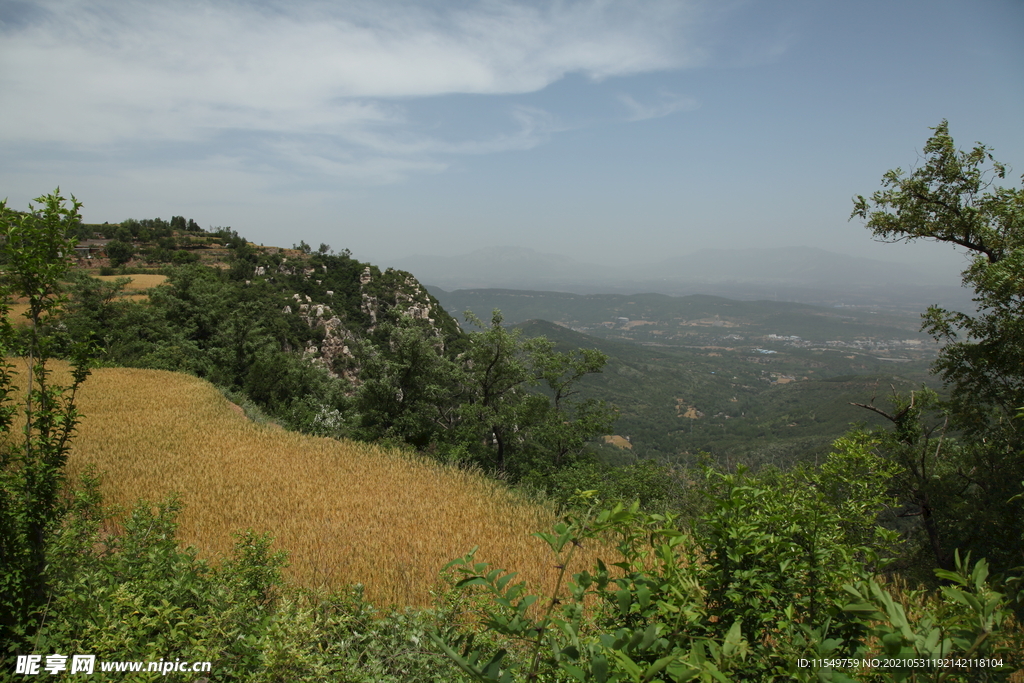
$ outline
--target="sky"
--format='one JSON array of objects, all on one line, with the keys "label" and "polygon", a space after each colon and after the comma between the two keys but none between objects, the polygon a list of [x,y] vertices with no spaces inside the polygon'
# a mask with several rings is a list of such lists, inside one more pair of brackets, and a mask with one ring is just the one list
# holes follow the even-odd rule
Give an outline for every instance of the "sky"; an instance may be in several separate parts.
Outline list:
[{"label": "sky", "polygon": [[183,215],[206,227],[231,226],[254,242],[280,246],[325,243],[374,263],[420,254],[454,255],[505,244],[606,264],[640,264],[709,248],[810,246],[860,256],[948,267],[954,255],[942,245],[877,245],[858,220],[848,221],[853,195],[872,193],[888,168],[913,168],[932,127],[947,118],[958,146],[984,142],[1014,170],[1005,184],[1018,186],[1024,163],[1024,3],[1020,0],[702,0],[396,1],[0,0],[0,196],[19,209],[58,186],[81,201],[86,222]]}]

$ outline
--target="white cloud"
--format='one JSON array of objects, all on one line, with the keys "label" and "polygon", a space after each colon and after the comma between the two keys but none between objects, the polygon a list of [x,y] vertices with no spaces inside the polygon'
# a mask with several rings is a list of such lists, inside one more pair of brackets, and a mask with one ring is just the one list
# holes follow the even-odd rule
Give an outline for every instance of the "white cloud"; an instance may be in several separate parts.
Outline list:
[{"label": "white cloud", "polygon": [[[490,122],[490,131],[458,141],[424,133],[409,117],[410,99],[460,93],[486,95],[520,94],[538,91],[571,73],[597,79],[698,65],[704,57],[686,36],[702,0],[570,0],[530,3],[495,0],[431,5],[420,2],[320,1],[254,3],[241,1],[41,0],[35,3],[6,3],[18,12],[0,23],[0,104],[4,112],[0,146],[21,151],[44,145],[54,153],[101,153],[110,159],[143,162],[156,145],[182,145],[181,151],[207,149],[209,154],[249,159],[261,151],[263,162],[390,183],[412,172],[444,168],[440,155],[484,153],[532,148],[560,128],[553,116],[539,109],[510,104],[503,121]],[[245,140],[245,148],[231,148],[231,133]],[[633,112],[655,111],[628,100]]]}]

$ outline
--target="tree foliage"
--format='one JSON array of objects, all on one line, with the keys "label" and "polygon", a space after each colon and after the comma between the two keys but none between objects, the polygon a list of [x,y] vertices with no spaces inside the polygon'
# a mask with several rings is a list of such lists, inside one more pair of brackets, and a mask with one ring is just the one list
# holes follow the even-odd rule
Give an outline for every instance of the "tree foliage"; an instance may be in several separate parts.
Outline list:
[{"label": "tree foliage", "polygon": [[469,321],[484,329],[469,334],[454,350],[446,349],[442,339],[428,328],[411,320],[379,325],[371,343],[365,345],[362,375],[364,379],[354,400],[359,423],[356,434],[365,439],[393,439],[446,454],[448,458],[466,458],[507,479],[517,481],[529,477],[540,478],[573,462],[583,452],[587,441],[608,430],[615,416],[605,403],[577,400],[579,379],[588,374],[601,371],[607,358],[597,351],[581,349],[573,353],[556,352],[552,343],[543,338],[523,339],[520,331],[505,328],[500,313],[495,311],[488,326],[472,316]]},{"label": "tree foliage", "polygon": [[[41,204],[23,213],[13,212],[0,202],[0,260],[4,265],[0,280],[0,520],[0,636],[14,643],[24,638],[27,618],[44,603],[50,575],[46,554],[48,538],[60,524],[64,510],[62,499],[63,471],[79,416],[75,404],[76,391],[89,373],[79,348],[70,386],[53,383],[47,362],[55,352],[54,337],[48,332],[65,300],[61,281],[69,269],[80,221],[79,204],[72,196],[70,203],[58,191],[35,200]],[[21,334],[16,333],[9,317],[8,300],[13,296],[24,297],[29,304],[25,315],[29,324]],[[17,364],[8,358],[16,352],[24,357]],[[25,393],[21,407],[16,400],[20,388]],[[16,369],[22,362],[25,368],[17,373]]]},{"label": "tree foliage", "polygon": [[126,264],[134,257],[135,253],[134,246],[129,242],[116,239],[108,243],[105,250],[112,266],[120,266]]},{"label": "tree foliage", "polygon": [[885,241],[935,240],[965,248],[973,259],[963,274],[964,285],[974,289],[978,312],[974,315],[931,307],[925,316],[925,328],[944,344],[936,369],[951,386],[953,411],[957,424],[977,433],[995,428],[1016,439],[1019,428],[1011,419],[1024,401],[1024,189],[995,186],[996,180],[1006,178],[1007,166],[993,159],[990,148],[979,143],[969,151],[957,150],[944,120],[924,147],[925,163],[907,176],[898,168],[883,175],[883,188],[868,199],[858,196],[852,216],[863,218],[876,237]]},{"label": "tree foliage", "polygon": [[974,289],[975,314],[931,307],[923,317],[923,327],[943,344],[934,368],[949,387],[950,399],[942,406],[941,429],[922,427],[922,408],[935,401],[926,394],[908,398],[897,397],[891,413],[875,410],[890,419],[895,428],[888,449],[907,469],[905,514],[921,516],[936,563],[947,570],[953,569],[954,547],[983,554],[1002,570],[1024,561],[1024,508],[1017,494],[1024,476],[1024,424],[1015,418],[1024,401],[1024,190],[995,185],[1007,176],[1007,167],[993,158],[990,148],[978,142],[970,151],[957,150],[946,122],[942,121],[924,147],[924,163],[907,175],[898,168],[883,175],[882,188],[869,198],[856,197],[852,216],[861,217],[877,238],[886,241],[934,240],[966,249],[972,261],[963,274],[964,285]]}]

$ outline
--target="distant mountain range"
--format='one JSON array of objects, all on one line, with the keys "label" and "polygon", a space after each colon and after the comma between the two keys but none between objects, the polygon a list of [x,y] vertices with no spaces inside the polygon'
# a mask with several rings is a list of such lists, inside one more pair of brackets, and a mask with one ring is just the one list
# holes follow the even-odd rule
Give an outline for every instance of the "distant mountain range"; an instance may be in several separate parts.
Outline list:
[{"label": "distant mountain range", "polygon": [[936,303],[957,308],[970,307],[970,295],[960,287],[957,273],[939,272],[909,265],[851,256],[808,247],[760,249],[708,249],[651,263],[614,267],[582,262],[565,255],[545,253],[522,247],[491,247],[456,256],[414,256],[392,261],[388,265],[412,272],[421,281],[446,290],[493,288],[559,291],[579,294],[652,292],[676,296],[706,294],[744,300],[769,299],[828,305],[846,304],[883,305],[920,309]]}]

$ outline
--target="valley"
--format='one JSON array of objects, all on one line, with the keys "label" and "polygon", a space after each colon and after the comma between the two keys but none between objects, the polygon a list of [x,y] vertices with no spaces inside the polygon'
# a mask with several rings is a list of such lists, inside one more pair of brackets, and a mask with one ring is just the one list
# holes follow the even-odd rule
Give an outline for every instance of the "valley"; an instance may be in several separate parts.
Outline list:
[{"label": "valley", "polygon": [[560,348],[594,347],[610,357],[604,372],[582,380],[584,396],[610,402],[618,409],[617,436],[629,438],[629,450],[602,448],[603,456],[611,462],[627,462],[643,457],[692,465],[706,454],[722,466],[788,466],[801,461],[820,461],[832,442],[855,425],[882,426],[883,418],[850,402],[885,404],[893,390],[907,392],[927,385],[937,389],[940,383],[928,372],[938,346],[920,330],[920,316],[890,311],[837,309],[785,302],[732,300],[707,296],[672,297],[654,294],[622,295],[591,295],[509,290],[463,290],[452,292],[430,288],[439,301],[453,315],[468,309],[480,318],[499,308],[507,322],[519,326],[527,336],[544,336],[557,342]]}]

